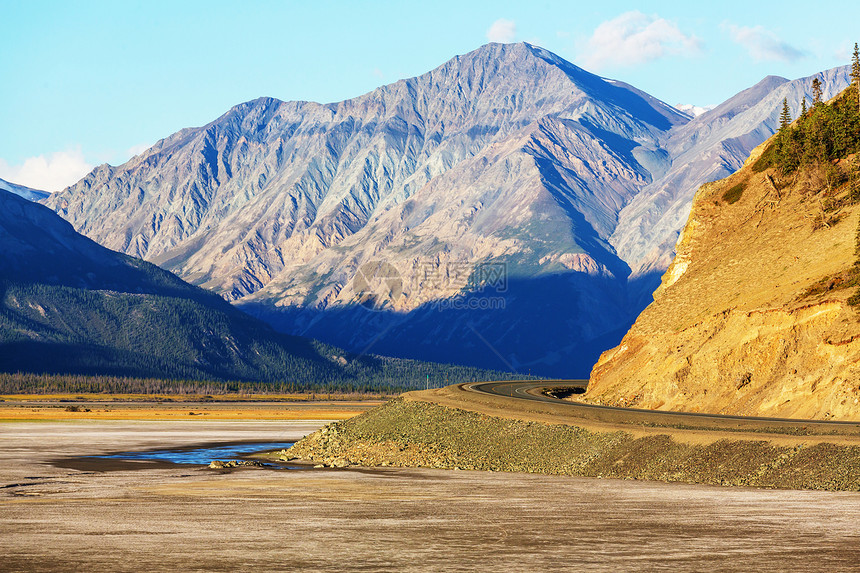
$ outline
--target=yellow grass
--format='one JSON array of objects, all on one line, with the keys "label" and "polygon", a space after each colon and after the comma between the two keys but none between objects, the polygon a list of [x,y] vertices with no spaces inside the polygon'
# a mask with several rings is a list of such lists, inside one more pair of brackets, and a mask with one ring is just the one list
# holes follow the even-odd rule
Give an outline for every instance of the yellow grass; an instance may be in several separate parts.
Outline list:
[{"label": "yellow grass", "polygon": [[306,393],[286,394],[241,394],[237,393],[213,395],[197,394],[103,394],[81,393],[56,393],[54,394],[12,394],[0,395],[0,401],[31,402],[71,401],[104,402],[204,402],[212,401],[217,402],[311,402],[325,401],[348,402],[381,401],[390,396],[379,394],[356,394],[321,393],[311,394]]},{"label": "yellow grass", "polygon": [[[235,420],[338,420],[353,417],[381,403],[377,401],[347,402],[318,402],[302,404],[252,403],[185,403],[103,402],[80,401],[73,404],[29,401],[15,403],[9,401],[0,403],[0,421],[43,420],[47,421],[70,420],[187,420],[192,421]],[[71,411],[67,409],[76,407],[81,411]]]}]

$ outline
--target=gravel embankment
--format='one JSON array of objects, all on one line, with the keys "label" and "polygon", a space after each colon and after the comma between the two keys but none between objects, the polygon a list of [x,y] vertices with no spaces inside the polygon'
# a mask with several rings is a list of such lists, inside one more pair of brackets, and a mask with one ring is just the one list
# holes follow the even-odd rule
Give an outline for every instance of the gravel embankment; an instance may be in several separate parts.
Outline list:
[{"label": "gravel embankment", "polygon": [[774,444],[766,440],[725,439],[703,444],[678,442],[668,433],[637,438],[626,431],[601,432],[570,425],[506,419],[420,401],[397,399],[351,419],[331,424],[306,437],[281,455],[284,459],[298,458],[333,467],[362,466],[394,466],[525,472],[610,478],[655,480],[673,482],[802,489],[860,490],[860,447],[811,441],[790,446]]}]

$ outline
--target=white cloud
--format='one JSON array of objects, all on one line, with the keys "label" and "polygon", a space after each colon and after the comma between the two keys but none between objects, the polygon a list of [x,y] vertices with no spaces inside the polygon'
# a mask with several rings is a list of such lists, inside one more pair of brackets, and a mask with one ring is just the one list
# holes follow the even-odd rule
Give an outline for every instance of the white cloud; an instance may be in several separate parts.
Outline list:
[{"label": "white cloud", "polygon": [[129,158],[131,158],[140,154],[149,149],[152,146],[149,144],[144,143],[131,146],[126,152]]},{"label": "white cloud", "polygon": [[776,35],[759,25],[752,27],[743,27],[732,24],[724,25],[732,40],[745,48],[754,60],[778,60],[793,62],[806,56],[805,52],[779,39]]},{"label": "white cloud", "polygon": [[492,42],[509,43],[513,41],[516,36],[516,25],[514,21],[502,18],[495,21],[486,32],[487,39]]},{"label": "white cloud", "polygon": [[843,42],[836,50],[834,53],[834,57],[838,60],[845,62],[850,62],[853,54],[853,45],[848,42]]},{"label": "white cloud", "polygon": [[58,152],[27,158],[21,165],[10,165],[4,160],[0,158],[0,178],[22,185],[36,189],[52,192],[59,191],[77,182],[92,170],[93,166],[86,161],[80,147],[72,150]]},{"label": "white cloud", "polygon": [[382,79],[386,76],[385,75],[382,71],[382,70],[378,68],[374,68],[371,73],[375,78]]},{"label": "white cloud", "polygon": [[582,55],[579,59],[583,66],[591,70],[597,70],[609,66],[627,66],[645,63],[670,55],[693,55],[701,52],[701,41],[693,35],[684,34],[675,23],[654,15],[646,15],[638,11],[629,11],[599,25],[583,47]]}]

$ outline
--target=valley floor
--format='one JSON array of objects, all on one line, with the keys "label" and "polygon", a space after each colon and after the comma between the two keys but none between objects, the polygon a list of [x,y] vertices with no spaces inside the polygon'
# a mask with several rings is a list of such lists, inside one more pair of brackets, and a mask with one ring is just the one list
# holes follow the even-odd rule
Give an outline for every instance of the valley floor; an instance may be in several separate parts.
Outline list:
[{"label": "valley floor", "polygon": [[41,420],[66,421],[101,420],[263,420],[337,420],[352,417],[382,403],[380,400],[322,400],[318,401],[289,399],[276,400],[272,397],[241,400],[236,398],[213,401],[198,401],[179,396],[159,401],[146,396],[132,395],[113,396],[98,395],[76,398],[72,396],[46,395],[18,395],[14,396],[0,396],[0,425],[5,421]]},{"label": "valley floor", "polygon": [[727,488],[530,474],[397,468],[294,470],[258,468],[224,471],[192,466],[163,465],[134,470],[97,471],[69,469],[68,458],[119,451],[231,441],[292,441],[318,428],[320,423],[288,421],[213,421],[198,419],[194,421],[125,421],[5,422],[0,427],[0,571],[314,570],[468,571],[541,570],[613,571],[623,570],[722,571],[784,570],[801,571],[845,571],[860,564],[860,493]]}]

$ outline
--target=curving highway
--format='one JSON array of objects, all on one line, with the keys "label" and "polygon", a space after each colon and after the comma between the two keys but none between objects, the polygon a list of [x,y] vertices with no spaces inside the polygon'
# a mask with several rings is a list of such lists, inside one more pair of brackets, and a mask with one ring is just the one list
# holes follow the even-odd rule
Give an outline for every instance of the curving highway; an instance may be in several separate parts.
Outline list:
[{"label": "curving highway", "polygon": [[[739,416],[637,409],[596,405],[564,400],[547,395],[546,390],[565,388],[586,388],[588,380],[545,380],[541,381],[503,381],[459,384],[459,388],[464,392],[490,395],[520,401],[530,401],[529,406],[547,408],[555,414],[563,414],[572,418],[615,424],[621,423],[648,426],[717,430],[772,432],[805,435],[860,435],[860,421],[831,421]],[[527,403],[519,402],[521,406]]]}]

